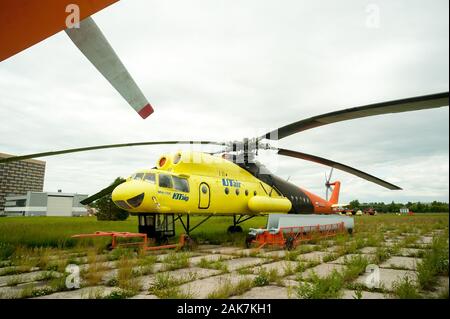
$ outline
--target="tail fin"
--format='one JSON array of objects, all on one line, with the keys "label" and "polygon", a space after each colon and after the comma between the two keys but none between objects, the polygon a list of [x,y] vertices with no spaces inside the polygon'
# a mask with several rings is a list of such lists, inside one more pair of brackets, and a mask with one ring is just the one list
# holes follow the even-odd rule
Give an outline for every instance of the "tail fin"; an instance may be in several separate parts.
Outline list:
[{"label": "tail fin", "polygon": [[329,203],[332,204],[338,204],[339,198],[340,187],[341,183],[338,181],[335,182],[330,184],[330,185],[334,186],[333,191],[330,198]]}]

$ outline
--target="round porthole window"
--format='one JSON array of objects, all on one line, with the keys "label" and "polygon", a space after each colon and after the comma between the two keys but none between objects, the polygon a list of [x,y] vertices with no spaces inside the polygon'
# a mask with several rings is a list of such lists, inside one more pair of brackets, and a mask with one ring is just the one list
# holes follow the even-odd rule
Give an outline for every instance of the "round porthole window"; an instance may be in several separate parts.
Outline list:
[{"label": "round porthole window", "polygon": [[229,188],[225,188],[225,194],[227,194],[228,196],[229,192]]},{"label": "round porthole window", "polygon": [[180,162],[182,154],[181,156],[181,153],[177,153],[174,157],[173,162],[174,164],[178,164]]},{"label": "round porthole window", "polygon": [[245,190],[245,195],[248,196],[249,195],[249,191],[247,190]]},{"label": "round porthole window", "polygon": [[208,189],[204,184],[201,189],[201,190],[203,194],[207,194],[208,190]]},{"label": "round porthole window", "polygon": [[254,196],[257,196],[257,192],[255,190],[254,192]]},{"label": "round porthole window", "polygon": [[236,195],[239,195],[240,193],[239,189],[236,189],[235,193],[236,191]]},{"label": "round porthole window", "polygon": [[159,166],[162,167],[166,164],[167,160],[165,157],[162,157],[159,161]]}]

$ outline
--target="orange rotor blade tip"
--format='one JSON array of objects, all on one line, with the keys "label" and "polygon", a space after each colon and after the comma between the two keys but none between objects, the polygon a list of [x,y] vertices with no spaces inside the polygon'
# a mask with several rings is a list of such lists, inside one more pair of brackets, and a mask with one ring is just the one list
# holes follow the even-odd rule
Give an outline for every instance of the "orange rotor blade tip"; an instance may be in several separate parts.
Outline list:
[{"label": "orange rotor blade tip", "polygon": [[143,119],[145,119],[153,113],[154,111],[153,107],[148,103],[148,104],[143,107],[138,113]]}]

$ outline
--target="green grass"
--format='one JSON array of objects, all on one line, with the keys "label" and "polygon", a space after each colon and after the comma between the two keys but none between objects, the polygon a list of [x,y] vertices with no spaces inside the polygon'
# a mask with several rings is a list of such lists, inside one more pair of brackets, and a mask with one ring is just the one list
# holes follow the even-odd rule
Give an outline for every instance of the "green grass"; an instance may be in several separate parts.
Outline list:
[{"label": "green grass", "polygon": [[220,284],[218,288],[207,296],[208,299],[225,299],[234,296],[242,295],[244,293],[254,287],[254,283],[252,279],[246,278],[241,278],[237,283],[233,284],[230,280],[226,280]]},{"label": "green grass", "polygon": [[124,299],[129,298],[135,295],[136,293],[137,292],[123,289],[116,289],[118,290],[114,290],[109,294],[103,297],[99,295],[95,296],[95,295],[91,297],[94,297],[89,299]]},{"label": "green grass", "polygon": [[[50,271],[57,271],[63,273],[67,264],[81,264],[86,262],[91,265],[81,273],[83,286],[92,286],[100,283],[106,267],[102,263],[106,261],[117,261],[121,274],[107,284],[117,287],[117,291],[107,298],[125,298],[137,292],[139,288],[134,279],[138,276],[152,273],[156,260],[155,256],[142,250],[120,248],[109,252],[104,251],[109,239],[97,239],[76,240],[69,237],[77,233],[91,233],[98,230],[108,230],[137,232],[137,218],[131,217],[125,221],[98,221],[94,218],[87,217],[77,218],[53,217],[14,217],[0,219],[0,259],[7,259],[0,262],[1,266],[0,275],[17,275],[28,272],[35,267],[47,271],[41,279],[46,282],[49,288],[26,287],[22,295],[29,297],[67,289],[64,284],[65,276],[58,278],[51,278]],[[330,261],[341,255],[355,252],[365,246],[377,247],[374,260],[369,260],[378,264],[387,260],[405,246],[414,246],[418,236],[431,236],[432,231],[441,230],[440,235],[435,237],[429,249],[425,249],[419,255],[424,259],[417,265],[419,287],[414,287],[405,282],[399,282],[394,295],[400,298],[414,296],[414,288],[420,294],[427,293],[434,294],[439,276],[448,276],[448,214],[417,214],[413,216],[398,216],[391,214],[381,214],[377,216],[365,216],[355,217],[355,232],[352,236],[344,235],[325,240],[316,239],[317,246],[301,245],[278,260],[297,260],[299,254],[330,246],[339,246],[337,251],[326,255],[325,260]],[[363,258],[357,258],[348,261],[343,272],[324,278],[308,279],[308,285],[303,285],[299,294],[306,298],[338,298],[342,287],[349,288],[352,284],[352,280],[362,273],[368,261]],[[249,227],[265,226],[266,217],[258,217],[243,224],[244,233],[230,235],[225,232],[232,221],[232,217],[214,217],[192,233],[193,237],[202,243],[243,246],[246,233]],[[243,280],[236,284],[226,283],[210,296],[215,297],[228,297],[241,294],[255,286],[262,286],[272,283],[278,284],[279,276],[275,272],[257,273],[257,279]],[[174,270],[189,267],[189,259],[193,253],[176,253],[166,254],[162,262],[165,270]],[[178,279],[156,292],[163,298],[191,298],[192,294],[179,291],[179,284],[194,279]],[[201,260],[198,265],[204,268],[218,269],[223,272],[227,271],[222,260],[214,261]],[[299,263],[297,267],[283,270],[288,274],[298,274],[309,268],[313,267],[316,263]],[[385,237],[395,239],[399,236],[406,236],[393,247],[382,246]],[[237,271],[242,274],[254,274],[254,267]],[[191,226],[200,221],[202,217],[191,217]],[[18,283],[20,277],[13,277],[8,284],[14,285]],[[178,223],[177,228],[178,235],[184,232]]]},{"label": "green grass", "polygon": [[390,258],[390,253],[388,248],[384,247],[377,247],[377,248],[374,255],[373,262],[376,264],[380,264]]},{"label": "green grass", "polygon": [[190,265],[189,259],[192,255],[188,252],[171,252],[165,256],[162,262],[165,271],[178,270],[176,269],[188,268]]},{"label": "green grass", "polygon": [[325,277],[320,277],[313,273],[312,273],[307,282],[300,282],[296,292],[297,292],[297,296],[301,299],[337,299],[342,295],[341,290],[344,285],[344,276],[340,273],[335,270],[332,273]]},{"label": "green grass", "polygon": [[363,256],[361,255],[357,255],[350,258],[345,258],[345,265],[346,267],[343,273],[344,279],[347,282],[351,281],[355,279],[360,275],[365,272],[366,268],[369,264],[369,260]]},{"label": "green grass", "polygon": [[149,289],[149,293],[155,295],[159,298],[164,299],[189,299],[193,298],[193,294],[189,292],[182,292],[179,286],[184,283],[190,281],[195,280],[195,276],[189,275],[184,278],[174,278],[169,272],[165,272],[156,274],[155,279],[153,283]]},{"label": "green grass", "polygon": [[254,286],[259,286],[257,287],[269,285],[271,283],[277,282],[280,277],[279,273],[278,273],[277,269],[266,270],[265,268],[260,268],[256,276],[253,281]]},{"label": "green grass", "polygon": [[228,268],[226,264],[225,265],[224,260],[221,255],[221,257],[217,260],[209,260],[206,258],[201,258],[201,260],[197,263],[197,267],[211,269],[219,270],[223,272],[228,272]]},{"label": "green grass", "polygon": [[19,275],[14,275],[16,276],[12,276],[7,282],[7,285],[10,286],[16,286],[21,283],[23,282],[22,277]]},{"label": "green grass", "polygon": [[136,295],[142,288],[139,280],[136,278],[139,274],[134,271],[132,267],[136,264],[136,260],[132,260],[125,256],[123,256],[118,260],[116,264],[118,268],[117,277],[117,286],[122,289],[120,290],[126,292],[130,296]]},{"label": "green grass", "polygon": [[423,256],[422,261],[417,264],[418,281],[422,289],[430,290],[436,285],[437,281],[437,276],[448,276],[449,258],[449,253],[448,238],[443,236],[434,238],[430,249],[426,250]]},{"label": "green grass", "polygon": [[406,276],[406,277],[393,283],[393,292],[394,296],[400,299],[418,299],[422,298],[419,292],[415,283],[410,278]]},{"label": "green grass", "polygon": [[72,235],[80,233],[91,233],[100,230],[106,231],[110,230],[125,231],[137,231],[137,218],[129,218],[129,220],[121,222],[99,221],[92,217],[8,217],[6,218],[0,218],[0,243],[5,244],[10,244],[15,246],[69,248],[74,246],[79,242],[83,242],[89,244],[93,240],[81,240],[70,238]]},{"label": "green grass", "polygon": [[[42,247],[65,248],[95,246],[103,249],[109,243],[110,239],[106,238],[99,238],[77,239],[71,238],[72,234],[91,233],[98,231],[117,231],[138,232],[138,226],[137,217],[131,215],[126,221],[99,221],[94,217],[14,217],[0,218],[0,260],[4,260],[11,256],[18,247]],[[260,216],[249,220],[242,224],[243,229],[243,233],[239,234],[227,234],[227,229],[232,223],[232,217],[215,217],[196,229],[192,234],[200,243],[205,242],[212,244],[222,244],[227,242],[233,244],[243,245],[246,234],[250,227],[257,228],[265,225],[267,217]],[[177,241],[180,234],[185,232],[180,223],[176,223],[176,228],[177,236],[173,241]],[[204,218],[200,216],[193,216],[191,219],[191,225],[195,225]]]}]

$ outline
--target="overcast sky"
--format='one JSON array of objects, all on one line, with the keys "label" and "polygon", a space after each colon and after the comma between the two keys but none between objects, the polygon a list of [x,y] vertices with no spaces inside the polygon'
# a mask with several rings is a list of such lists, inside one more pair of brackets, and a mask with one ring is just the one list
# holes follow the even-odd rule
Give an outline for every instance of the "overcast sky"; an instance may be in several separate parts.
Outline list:
[{"label": "overcast sky", "polygon": [[[154,1],[123,0],[92,16],[95,20],[156,111],[146,120],[141,119],[77,49],[63,31],[0,64],[0,152],[17,154],[112,143],[178,139],[229,140],[256,135],[301,119],[331,111],[383,101],[449,91],[449,2],[445,0],[421,1],[402,0],[370,1],[345,1],[177,0]],[[449,108],[437,109],[359,119],[313,129],[282,140],[280,146],[332,159],[370,173],[402,187],[403,191],[392,191],[340,171],[335,171],[334,178],[342,181],[340,203],[357,198],[363,201],[449,201]],[[91,194],[106,186],[118,176],[127,176],[138,169],[152,167],[161,153],[179,148],[158,146],[98,151],[44,158],[47,164],[44,190]],[[279,158],[277,163],[263,159],[278,175],[320,195],[324,195],[324,173],[330,170],[325,166],[289,158]],[[379,10],[379,26],[372,23],[375,12]]]}]

